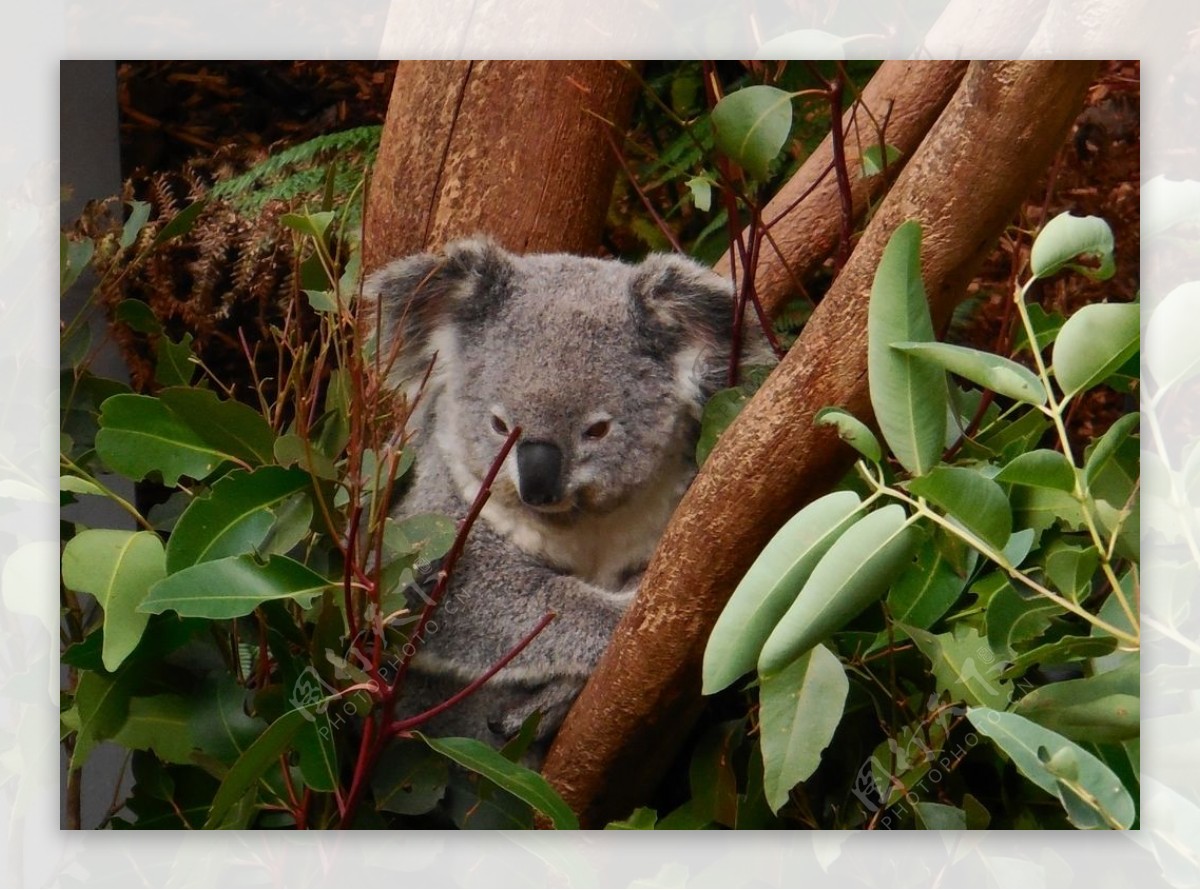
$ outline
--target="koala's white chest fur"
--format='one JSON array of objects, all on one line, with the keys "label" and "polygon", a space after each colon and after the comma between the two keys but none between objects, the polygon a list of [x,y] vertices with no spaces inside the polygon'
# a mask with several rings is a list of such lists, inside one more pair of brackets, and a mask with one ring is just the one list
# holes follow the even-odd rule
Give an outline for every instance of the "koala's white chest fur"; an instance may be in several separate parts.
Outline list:
[{"label": "koala's white chest fur", "polygon": [[[619,590],[632,574],[645,567],[674,509],[693,475],[694,469],[682,455],[665,467],[652,484],[638,491],[623,504],[608,512],[600,514],[581,514],[561,523],[546,520],[535,511],[521,506],[510,506],[493,501],[487,502],[480,517],[519,549],[554,567],[607,590]],[[464,502],[472,501],[479,488],[479,481],[458,458],[456,443],[451,435],[439,435],[439,441],[445,462]]]},{"label": "koala's white chest fur", "polygon": [[668,475],[624,505],[606,514],[582,516],[568,525],[553,525],[539,520],[527,510],[507,508],[498,504],[487,504],[481,516],[498,531],[510,539],[518,548],[578,577],[609,590],[618,590],[631,574],[645,567],[686,485],[686,468],[680,467],[681,473]]}]

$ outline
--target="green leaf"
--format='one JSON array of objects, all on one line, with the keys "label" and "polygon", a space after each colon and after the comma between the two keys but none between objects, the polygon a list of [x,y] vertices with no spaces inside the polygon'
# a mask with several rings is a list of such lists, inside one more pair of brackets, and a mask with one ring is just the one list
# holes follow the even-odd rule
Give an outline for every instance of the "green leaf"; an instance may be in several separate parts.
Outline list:
[{"label": "green leaf", "polygon": [[162,325],[147,303],[140,299],[124,299],[116,308],[114,315],[116,320],[125,324],[135,331],[150,334],[160,334],[162,330]]},{"label": "green leaf", "polygon": [[134,679],[133,672],[123,671],[113,676],[86,671],[81,673],[75,692],[74,698],[79,717],[79,727],[70,763],[71,770],[82,767],[97,742],[110,738],[117,733],[127,717]]},{"label": "green leaf", "polygon": [[1140,659],[1135,655],[1112,671],[1088,677],[1051,683],[1034,689],[1017,702],[1014,712],[1077,742],[1098,742],[1121,741],[1138,738],[1140,733]]},{"label": "green leaf", "polygon": [[[1078,827],[1098,827],[1095,820],[1106,827],[1126,829],[1132,825],[1136,814],[1134,802],[1116,775],[1096,757],[1067,739],[1019,715],[986,708],[970,708],[966,716],[978,731],[989,738],[1007,755],[1026,778],[1064,803],[1070,821]],[[1064,775],[1064,751],[1070,756],[1072,779]],[[1065,795],[1069,795],[1072,803],[1069,807]]]},{"label": "green leaf", "polygon": [[445,794],[449,776],[447,760],[429,747],[413,739],[398,739],[388,746],[380,757],[372,776],[372,788],[377,808],[402,815],[419,815],[431,811]]},{"label": "green leaf", "polygon": [[749,400],[751,395],[741,387],[734,387],[718,391],[706,403],[702,414],[700,435],[697,444],[696,456],[697,466],[702,466],[721,435]]},{"label": "green leaf", "polygon": [[[1065,317],[1058,311],[1047,312],[1042,306],[1036,303],[1027,304],[1026,311],[1034,334],[1034,338],[1039,352],[1043,350],[1056,339],[1065,321]],[[1029,348],[1029,340],[1024,325],[1018,325],[1013,336],[1013,355]]]},{"label": "green leaf", "polygon": [[824,407],[814,416],[814,425],[830,425],[836,428],[841,439],[853,447],[863,456],[876,463],[882,462],[882,451],[877,438],[863,422],[845,410],[835,407]]},{"label": "green leaf", "polygon": [[74,283],[92,258],[94,251],[94,241],[89,238],[69,238],[63,233],[60,237],[60,293],[65,293]]},{"label": "green leaf", "polygon": [[937,466],[926,475],[911,480],[908,484],[910,494],[925,498],[946,512],[964,527],[997,550],[1003,550],[1012,532],[1012,510],[1003,489],[995,482],[973,469],[964,467]]},{"label": "green leaf", "polygon": [[1105,303],[1085,305],[1067,319],[1053,347],[1053,372],[1066,397],[1087,389],[1101,382],[1119,368],[1137,351],[1139,343],[1139,305],[1132,303]]},{"label": "green leaf", "polygon": [[925,801],[919,801],[913,805],[916,826],[920,829],[927,830],[961,830],[967,828],[967,812],[963,809],[948,805]]},{"label": "green leaf", "polygon": [[70,475],[60,475],[60,491],[81,494],[107,496],[107,493],[95,483],[91,481],[78,476]]},{"label": "green leaf", "polygon": [[892,344],[892,348],[964,378],[996,393],[1031,405],[1044,405],[1047,399],[1045,389],[1037,376],[1022,365],[992,353],[940,342],[902,342]]},{"label": "green leaf", "polygon": [[150,616],[137,610],[151,587],[166,575],[163,545],[157,535],[147,531],[133,532],[105,529],[90,529],[80,532],[65,545],[62,560],[62,581],[68,588],[94,595],[104,612],[103,664],[106,670],[114,672],[138,644]]},{"label": "green leaf", "polygon": [[304,292],[308,300],[309,305],[314,311],[327,313],[332,312],[337,312],[339,308],[335,293],[331,291],[322,290],[306,289]]},{"label": "green leaf", "polygon": [[1121,447],[1139,425],[1140,415],[1137,411],[1119,417],[1092,447],[1086,459],[1083,475],[1085,485],[1090,489],[1111,462],[1119,460]]},{"label": "green leaf", "polygon": [[1053,602],[1037,595],[1030,591],[1027,595],[1018,590],[1004,574],[996,573],[993,577],[999,586],[987,602],[985,616],[988,647],[1004,658],[1014,656],[1016,644],[1036,637],[1050,626],[1050,617],[1061,612],[1062,608]]},{"label": "green leaf", "polygon": [[281,436],[274,442],[273,453],[275,460],[281,465],[287,467],[296,465],[312,475],[323,479],[336,480],[340,477],[332,460],[321,452],[315,442],[308,445],[297,434],[286,434]]},{"label": "green leaf", "polygon": [[1092,580],[1099,566],[1100,558],[1097,549],[1091,545],[1084,547],[1067,544],[1060,540],[1055,542],[1045,549],[1043,556],[1047,579],[1059,593],[1077,603],[1083,600],[1091,590]]},{"label": "green leaf", "polygon": [[280,218],[280,223],[309,237],[319,240],[323,240],[326,232],[335,215],[334,211],[322,211],[322,212],[298,214],[294,213],[283,214]]},{"label": "green leaf", "polygon": [[697,210],[707,213],[711,209],[712,189],[713,181],[705,176],[694,176],[685,181],[685,185],[691,193],[693,204]]},{"label": "green leaf", "polygon": [[911,220],[896,228],[884,251],[871,290],[868,323],[868,370],[871,401],[881,433],[898,460],[913,475],[923,475],[939,461],[944,446],[948,397],[944,372],[934,366],[891,348],[893,343],[935,340],[920,271],[921,228],[918,222]]},{"label": "green leaf", "polygon": [[993,478],[995,482],[1000,482],[1073,492],[1075,484],[1075,469],[1061,452],[1044,449],[1038,449],[1017,456],[1012,460]]},{"label": "green leaf", "polygon": [[310,487],[312,478],[302,470],[265,466],[251,472],[239,470],[230,473],[215,484],[208,494],[193,500],[180,517],[166,547],[166,564],[168,572],[173,573],[205,561],[258,552],[277,520],[280,507],[291,496]]},{"label": "green leaf", "polygon": [[949,557],[942,549],[935,538],[930,537],[920,547],[914,564],[904,571],[888,593],[887,604],[893,620],[924,629],[929,627],[950,609],[963,592],[967,580],[954,569]]},{"label": "green leaf", "polygon": [[334,584],[300,563],[285,556],[273,555],[263,564],[252,556],[242,555],[200,563],[170,575],[152,587],[149,595],[139,607],[140,611],[158,613],[171,609],[181,615],[218,619],[247,615],[264,602],[281,599],[292,599],[307,608],[316,596]]},{"label": "green leaf", "polygon": [[918,532],[907,524],[903,508],[892,503],[859,519],[834,542],[812,571],[812,575],[765,643],[758,662],[759,675],[764,678],[776,674],[880,598],[908,563],[919,541]]},{"label": "green leaf", "polygon": [[866,147],[860,155],[860,160],[862,175],[865,178],[883,173],[886,168],[891,168],[899,159],[902,153],[898,148],[892,145],[881,146],[877,144]]},{"label": "green leaf", "polygon": [[272,463],[275,436],[270,426],[259,412],[247,405],[235,400],[221,399],[211,391],[188,387],[172,387],[160,392],[159,397],[167,407],[212,445],[224,452],[251,463]]},{"label": "green leaf", "polygon": [[[1094,280],[1110,279],[1115,270],[1113,255],[1113,237],[1110,227],[1102,218],[1092,216],[1078,217],[1064,211],[1046,224],[1035,240],[1030,255],[1031,273],[1038,279],[1052,276],[1066,266]],[[1071,263],[1075,258],[1087,258],[1087,263]]]},{"label": "green leaf", "polygon": [[132,750],[153,750],[160,760],[171,763],[190,764],[193,745],[188,724],[192,704],[189,699],[177,694],[163,694],[147,697],[135,697],[129,700],[127,719],[112,739],[115,743]]},{"label": "green leaf", "polygon": [[1012,683],[1002,678],[1002,663],[976,629],[959,623],[952,632],[935,635],[917,628],[897,623],[898,627],[910,636],[919,649],[931,663],[937,689],[948,693],[952,701],[963,701],[967,704],[1003,708],[1011,698],[1013,690]]},{"label": "green leaf", "polygon": [[540,774],[509,761],[496,751],[481,741],[469,738],[452,738],[434,739],[417,732],[413,735],[444,756],[490,780],[500,787],[549,817],[555,829],[576,829],[580,826],[576,816],[558,794]]},{"label": "green leaf", "polygon": [[190,231],[199,215],[207,204],[207,196],[198,199],[174,215],[166,224],[162,226],[154,237],[153,246],[157,246],[175,237],[185,234]]},{"label": "green leaf", "polygon": [[156,360],[154,376],[157,383],[167,386],[187,386],[191,381],[197,369],[197,365],[190,360],[193,354],[191,348],[193,338],[190,333],[185,333],[178,344],[165,335],[158,337],[156,347]]},{"label": "green leaf", "polygon": [[131,394],[113,395],[104,401],[100,417],[100,429],[96,436],[96,449],[104,463],[112,470],[138,482],[152,472],[159,471],[166,486],[175,486],[182,475],[197,479],[208,475],[223,461],[236,459],[236,455],[214,446],[157,398]]},{"label": "green leaf", "polygon": [[859,514],[862,504],[854,492],[841,491],[829,494],[809,504],[784,525],[763,550],[736,588],[714,626],[705,650],[703,668],[703,692],[710,695],[724,688],[756,666],[763,645],[807,581],[818,561]]},{"label": "green leaf", "polygon": [[772,811],[777,813],[786,802],[792,788],[809,777],[819,765],[822,752],[830,742],[842,717],[849,688],[849,684],[840,660],[825,646],[817,645],[778,673],[764,678],[760,692],[761,743],[764,768],[764,790]]},{"label": "green leaf", "polygon": [[1021,653],[1003,671],[1005,677],[1019,677],[1036,665],[1059,665],[1107,655],[1116,648],[1116,638],[1109,636],[1065,636]]},{"label": "green leaf", "polygon": [[212,673],[189,696],[191,708],[188,724],[188,730],[196,746],[212,763],[232,765],[264,731],[267,725],[262,718],[248,714],[246,708],[246,693],[231,674],[221,672]]},{"label": "green leaf", "polygon": [[126,248],[133,244],[141,230],[148,220],[152,205],[146,202],[135,200],[127,202],[130,208],[130,214],[123,226],[122,233],[119,239],[120,248]]},{"label": "green leaf", "polygon": [[658,818],[656,811],[647,807],[639,807],[633,811],[629,817],[623,820],[610,821],[605,827],[606,830],[651,830],[655,829]]},{"label": "green leaf", "polygon": [[204,827],[208,829],[220,828],[233,807],[254,790],[259,780],[268,769],[277,764],[279,758],[289,747],[295,734],[306,724],[305,713],[302,709],[295,709],[284,714],[276,720],[242,753],[229,770],[213,798],[212,805]]},{"label": "green leaf", "polygon": [[778,88],[762,85],[756,85],[741,89],[722,98],[712,110],[711,117],[714,128],[714,137],[718,149],[749,172],[753,178],[760,180],[766,179],[770,162],[778,156],[789,136],[793,115],[791,94]]},{"label": "green leaf", "polygon": [[338,786],[339,768],[332,724],[328,712],[314,713],[310,710],[307,715],[313,719],[306,721],[296,734],[292,742],[298,754],[300,772],[308,788],[321,792],[334,792]]}]

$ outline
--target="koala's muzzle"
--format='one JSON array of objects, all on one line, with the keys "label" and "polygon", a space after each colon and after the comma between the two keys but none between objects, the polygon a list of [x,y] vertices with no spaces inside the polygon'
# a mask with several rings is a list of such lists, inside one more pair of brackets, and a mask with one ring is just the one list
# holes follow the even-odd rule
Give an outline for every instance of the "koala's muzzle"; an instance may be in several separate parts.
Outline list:
[{"label": "koala's muzzle", "polygon": [[562,497],[562,481],[563,453],[557,445],[542,441],[521,442],[517,448],[517,460],[520,498],[530,506],[545,506],[558,503]]}]

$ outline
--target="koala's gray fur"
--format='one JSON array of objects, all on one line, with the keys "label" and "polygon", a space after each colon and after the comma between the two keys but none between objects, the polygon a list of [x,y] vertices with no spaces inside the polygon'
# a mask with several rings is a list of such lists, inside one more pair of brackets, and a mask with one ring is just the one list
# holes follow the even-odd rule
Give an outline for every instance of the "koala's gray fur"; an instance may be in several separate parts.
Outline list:
[{"label": "koala's gray fur", "polygon": [[396,261],[370,277],[365,290],[368,302],[380,301],[379,344],[382,356],[395,355],[391,380],[415,391],[432,360],[433,370],[410,426],[416,430],[415,480],[401,507],[404,513],[438,512],[462,518],[510,430],[520,425],[521,436],[505,463],[454,573],[447,597],[414,660],[401,703],[405,714],[419,713],[458,691],[512,649],[548,611],[558,616],[529,646],[478,692],[429,724],[434,735],[469,735],[498,745],[513,735],[535,709],[543,712],[538,731],[539,752],[552,737],[603,651],[675,506],[695,473],[694,452],[703,402],[725,381],[729,364],[732,301],[729,283],[683,256],[653,255],[638,265],[559,254],[516,256],[484,239],[451,243],[442,255],[423,254]]}]

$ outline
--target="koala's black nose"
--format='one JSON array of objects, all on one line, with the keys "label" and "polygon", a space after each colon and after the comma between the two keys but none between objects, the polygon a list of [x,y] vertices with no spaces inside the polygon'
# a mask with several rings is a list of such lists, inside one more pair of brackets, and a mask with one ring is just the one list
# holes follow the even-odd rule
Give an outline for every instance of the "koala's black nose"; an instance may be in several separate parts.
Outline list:
[{"label": "koala's black nose", "polygon": [[553,443],[541,441],[526,441],[517,446],[517,460],[520,498],[530,506],[542,506],[556,503],[562,499],[562,473],[563,455],[561,449]]}]

